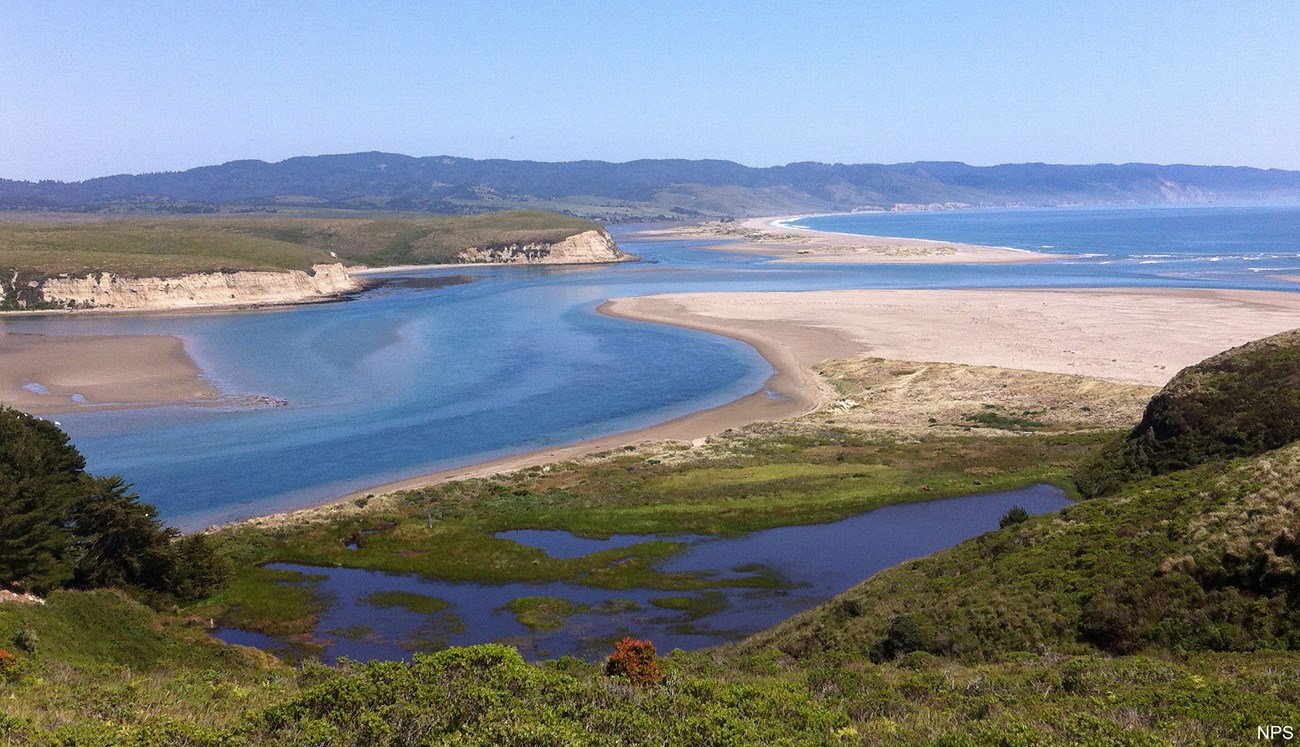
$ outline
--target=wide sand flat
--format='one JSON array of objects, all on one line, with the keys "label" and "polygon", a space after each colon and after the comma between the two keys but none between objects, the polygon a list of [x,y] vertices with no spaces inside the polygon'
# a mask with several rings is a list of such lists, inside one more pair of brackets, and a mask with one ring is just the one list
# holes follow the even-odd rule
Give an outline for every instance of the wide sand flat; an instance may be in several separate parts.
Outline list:
[{"label": "wide sand flat", "polygon": [[1045,261],[1063,256],[1005,248],[900,237],[866,236],[799,229],[776,225],[776,221],[793,219],[801,216],[757,218],[728,223],[710,222],[643,231],[641,236],[725,240],[707,248],[777,257],[780,262],[805,263],[870,263],[955,264],[1018,263]]},{"label": "wide sand flat", "polygon": [[933,361],[1072,374],[1134,384],[1161,385],[1179,370],[1227,348],[1300,326],[1300,293],[1177,289],[1100,289],[1096,290],[898,290],[675,294],[618,300],[612,310],[620,316],[660,321],[732,335],[762,338],[805,369],[824,359],[866,355],[904,361]]},{"label": "wide sand flat", "polygon": [[48,414],[84,410],[217,401],[223,396],[203,379],[180,338],[160,335],[124,336],[59,336],[28,334],[0,333],[0,403],[36,414]]}]

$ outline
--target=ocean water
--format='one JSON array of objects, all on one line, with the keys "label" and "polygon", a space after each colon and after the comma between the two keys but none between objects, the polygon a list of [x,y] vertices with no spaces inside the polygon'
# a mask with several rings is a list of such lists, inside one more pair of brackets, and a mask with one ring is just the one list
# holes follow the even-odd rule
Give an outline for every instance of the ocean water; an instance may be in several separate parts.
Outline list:
[{"label": "ocean water", "polygon": [[1061,265],[1099,265],[1120,276],[1161,278],[1200,283],[1243,283],[1252,287],[1275,287],[1273,275],[1300,275],[1300,206],[1174,207],[999,209],[912,213],[865,213],[816,217],[784,222],[788,225],[842,233],[922,238],[1006,247],[1068,255]]},{"label": "ocean water", "polygon": [[638,242],[627,227],[615,232],[623,247],[645,258],[639,263],[587,268],[505,267],[423,271],[395,277],[471,276],[474,282],[432,288],[426,283],[393,284],[348,302],[252,312],[146,316],[1,318],[0,330],[55,334],[177,334],[218,388],[283,399],[287,406],[253,409],[178,407],[62,415],[57,418],[87,458],[90,471],[122,474],[170,522],[188,530],[235,518],[310,505],[342,494],[413,475],[640,427],[732,400],[760,388],[772,369],[747,345],[709,334],[605,317],[594,310],[606,298],[667,292],[889,288],[1172,286],[1300,290],[1300,286],[1274,276],[1300,272],[1300,210],[1294,207],[986,211],[809,218],[805,223],[828,230],[923,237],[1032,248],[1070,254],[1065,260],[1022,265],[805,265],[768,263],[763,257],[703,251],[695,241]]}]

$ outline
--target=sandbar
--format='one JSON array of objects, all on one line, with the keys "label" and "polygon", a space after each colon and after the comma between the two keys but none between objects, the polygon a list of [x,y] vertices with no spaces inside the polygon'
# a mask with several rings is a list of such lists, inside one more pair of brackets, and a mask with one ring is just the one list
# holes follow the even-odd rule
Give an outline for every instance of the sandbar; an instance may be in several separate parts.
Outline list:
[{"label": "sandbar", "polygon": [[[355,512],[354,499],[575,459],[632,445],[645,446],[664,441],[694,441],[754,423],[814,415],[896,433],[915,431],[918,412],[959,411],[964,403],[931,390],[937,382],[977,380],[986,392],[1005,387],[1024,392],[1026,371],[1064,375],[1046,383],[1071,403],[1115,410],[1074,418],[1083,427],[1124,427],[1135,421],[1149,396],[1181,369],[1230,347],[1300,326],[1300,292],[1185,289],[1011,290],[873,290],[678,294],[614,299],[598,307],[601,313],[633,320],[673,325],[727,336],[753,345],[776,369],[761,390],[733,402],[643,429],[427,474],[359,491],[317,506],[234,523],[267,527]],[[895,419],[869,412],[882,402],[862,402],[858,413],[839,411],[843,400],[813,368],[829,358],[851,367],[896,379],[903,361],[981,367],[960,371],[943,368],[914,372],[926,377],[926,391],[891,391],[884,400],[908,405]],[[972,403],[994,398],[977,391],[964,393]]]},{"label": "sandbar", "polygon": [[869,236],[788,227],[779,223],[809,216],[786,216],[757,218],[728,222],[711,222],[644,230],[637,235],[647,238],[719,239],[718,243],[705,247],[711,249],[776,257],[779,262],[802,263],[945,264],[1025,263],[1046,261],[1066,256],[1015,249],[901,237]]},{"label": "sandbar", "polygon": [[120,408],[219,402],[224,396],[205,380],[178,337],[161,335],[106,335],[88,336],[0,333],[0,403],[37,415]]},{"label": "sandbar", "polygon": [[1300,292],[1192,289],[1013,289],[1009,290],[875,290],[673,294],[619,300],[617,308],[622,315],[733,334],[760,335],[780,346],[788,358],[806,368],[828,357],[864,355],[903,361],[930,361],[1080,375],[1118,382],[1162,386],[1180,369],[1233,346],[1300,326]]}]

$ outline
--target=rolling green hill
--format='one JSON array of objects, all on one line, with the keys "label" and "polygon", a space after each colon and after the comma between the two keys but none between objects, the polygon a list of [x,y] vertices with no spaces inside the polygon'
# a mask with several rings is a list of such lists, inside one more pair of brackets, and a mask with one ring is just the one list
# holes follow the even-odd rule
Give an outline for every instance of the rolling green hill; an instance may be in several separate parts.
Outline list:
[{"label": "rolling green hill", "polygon": [[1258,454],[1300,439],[1300,330],[1293,330],[1232,349],[1182,371],[1149,403],[1141,423],[1124,438],[1107,446],[1080,467],[1075,479],[1084,495],[1099,495],[1114,491],[1126,482],[1231,458]]}]

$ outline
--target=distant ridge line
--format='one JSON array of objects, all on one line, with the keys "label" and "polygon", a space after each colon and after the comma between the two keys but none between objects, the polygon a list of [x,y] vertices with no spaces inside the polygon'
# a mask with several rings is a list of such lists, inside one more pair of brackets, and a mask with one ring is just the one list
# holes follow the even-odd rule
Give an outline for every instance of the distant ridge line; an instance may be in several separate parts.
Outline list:
[{"label": "distant ridge line", "polygon": [[1239,166],[1164,165],[1139,163],[1085,165],[1028,163],[973,166],[948,160],[890,164],[792,163],[782,166],[752,167],[726,160],[642,159],[618,163],[594,160],[548,162],[364,152],[289,158],[276,162],[247,159],[177,171],[106,176],[72,182],[0,180],[0,210],[74,211],[215,212],[232,209],[303,210],[315,209],[465,213],[524,207],[548,209],[596,219],[690,219],[800,212],[978,207],[1190,203],[1229,201],[1300,202],[1300,171]]}]

